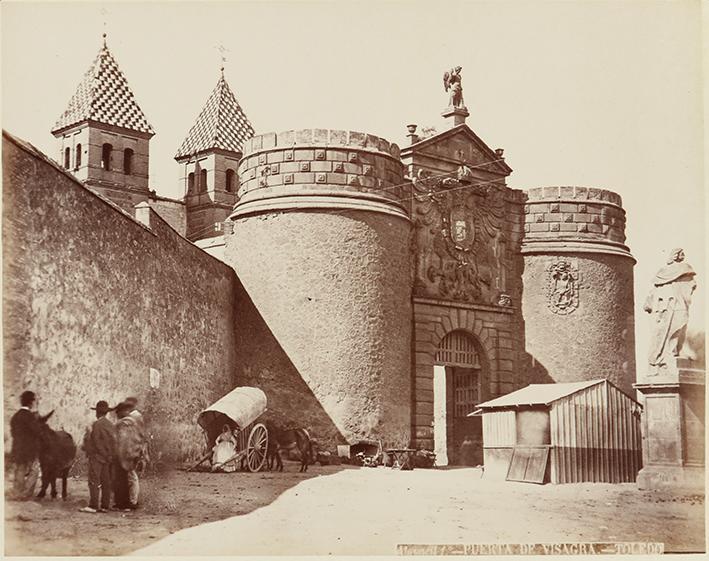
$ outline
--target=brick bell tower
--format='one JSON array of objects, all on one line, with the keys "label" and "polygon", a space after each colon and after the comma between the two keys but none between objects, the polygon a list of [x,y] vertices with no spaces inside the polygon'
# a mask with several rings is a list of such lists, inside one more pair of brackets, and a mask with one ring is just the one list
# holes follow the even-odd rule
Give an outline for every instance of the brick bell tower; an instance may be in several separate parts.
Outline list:
[{"label": "brick bell tower", "polygon": [[148,199],[149,141],[155,133],[136,101],[125,77],[107,46],[105,33],[102,46],[96,58],[82,79],[68,105],[51,132],[58,139],[59,163],[88,186],[105,196],[131,214],[135,205]]},{"label": "brick bell tower", "polygon": [[238,179],[237,168],[242,156],[242,144],[254,135],[254,129],[236,99],[224,76],[224,69],[222,66],[220,79],[176,154],[175,159],[180,165],[180,184],[183,190],[187,213],[187,238],[193,241],[222,235],[221,225],[229,216],[237,200]]}]

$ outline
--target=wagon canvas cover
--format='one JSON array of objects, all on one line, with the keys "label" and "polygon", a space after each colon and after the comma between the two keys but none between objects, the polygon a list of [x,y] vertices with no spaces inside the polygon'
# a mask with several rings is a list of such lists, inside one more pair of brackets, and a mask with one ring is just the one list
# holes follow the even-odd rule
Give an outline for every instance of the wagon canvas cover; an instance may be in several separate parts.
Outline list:
[{"label": "wagon canvas cover", "polygon": [[254,387],[237,387],[200,413],[197,420],[200,426],[206,430],[223,415],[231,419],[241,431],[266,411],[267,400],[264,391]]}]

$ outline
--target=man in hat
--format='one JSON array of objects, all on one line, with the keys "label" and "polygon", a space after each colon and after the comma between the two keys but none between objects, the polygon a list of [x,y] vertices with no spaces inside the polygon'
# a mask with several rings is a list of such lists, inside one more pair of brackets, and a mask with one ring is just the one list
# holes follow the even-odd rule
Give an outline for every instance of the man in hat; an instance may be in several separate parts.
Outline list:
[{"label": "man in hat", "polygon": [[136,465],[128,473],[128,491],[130,507],[137,508],[140,493],[139,480],[137,470],[137,463],[148,461],[147,446],[147,438],[144,420],[141,412],[137,409],[138,399],[134,397],[128,397],[123,401],[131,408],[128,416],[134,420],[137,430],[137,434],[140,444],[140,454],[135,463]]},{"label": "man in hat", "polygon": [[88,475],[90,496],[89,505],[79,510],[89,513],[106,512],[110,507],[110,503],[112,483],[112,464],[116,455],[116,438],[114,425],[106,416],[111,409],[106,401],[97,401],[96,407],[91,409],[95,410],[97,419],[85,435],[83,447],[88,457],[89,465],[89,471]]},{"label": "man in hat", "polygon": [[135,472],[137,463],[141,456],[143,445],[142,430],[135,418],[130,414],[133,410],[133,404],[124,401],[116,407],[116,413],[118,420],[116,424],[117,446],[114,467],[114,500],[116,508],[123,510],[128,509],[133,509],[137,507],[137,497],[130,497],[130,474]]},{"label": "man in hat", "polygon": [[40,428],[37,416],[33,409],[36,403],[36,395],[31,391],[24,391],[20,397],[21,408],[11,417],[12,459],[15,465],[14,480],[15,499],[28,499],[33,495],[39,472],[38,457],[40,444],[39,435]]}]

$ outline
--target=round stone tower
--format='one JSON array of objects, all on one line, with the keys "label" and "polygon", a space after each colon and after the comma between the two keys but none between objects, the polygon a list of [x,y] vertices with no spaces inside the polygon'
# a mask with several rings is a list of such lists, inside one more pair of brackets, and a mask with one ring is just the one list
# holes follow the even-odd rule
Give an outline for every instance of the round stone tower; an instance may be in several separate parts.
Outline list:
[{"label": "round stone tower", "polygon": [[[265,329],[252,327],[260,343],[239,345],[244,370],[237,373],[237,381],[261,386],[269,398],[269,412],[282,419],[283,423],[310,427],[318,439],[329,443],[380,438],[389,446],[409,446],[411,419],[411,303],[410,234],[411,224],[402,204],[404,173],[397,146],[375,136],[349,131],[314,129],[259,135],[246,142],[238,173],[240,180],[239,199],[231,216],[233,232],[226,237],[225,260],[233,266]],[[271,347],[262,342],[272,336]],[[234,320],[255,321],[238,316]]]},{"label": "round stone tower", "polygon": [[526,212],[522,250],[524,261],[522,311],[525,324],[526,351],[530,355],[535,382],[567,382],[607,378],[632,396],[635,373],[633,258],[625,243],[625,215],[620,195],[606,190],[578,187],[545,187],[527,191]]}]

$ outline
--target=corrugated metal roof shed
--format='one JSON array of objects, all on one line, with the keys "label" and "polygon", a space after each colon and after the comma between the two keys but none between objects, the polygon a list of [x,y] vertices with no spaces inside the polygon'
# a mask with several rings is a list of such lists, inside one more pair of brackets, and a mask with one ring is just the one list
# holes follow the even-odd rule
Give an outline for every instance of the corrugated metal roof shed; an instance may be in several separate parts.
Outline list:
[{"label": "corrugated metal roof shed", "polygon": [[521,389],[478,405],[479,408],[493,408],[526,405],[547,405],[562,398],[573,394],[579,391],[604,382],[604,379],[590,381],[563,383],[541,384],[533,384]]},{"label": "corrugated metal roof shed", "polygon": [[641,466],[641,437],[639,419],[640,404],[606,379],[570,383],[535,384],[479,405],[475,414],[482,414],[485,470],[486,477],[540,483],[547,481],[554,483],[600,482],[616,483],[634,481]]}]

